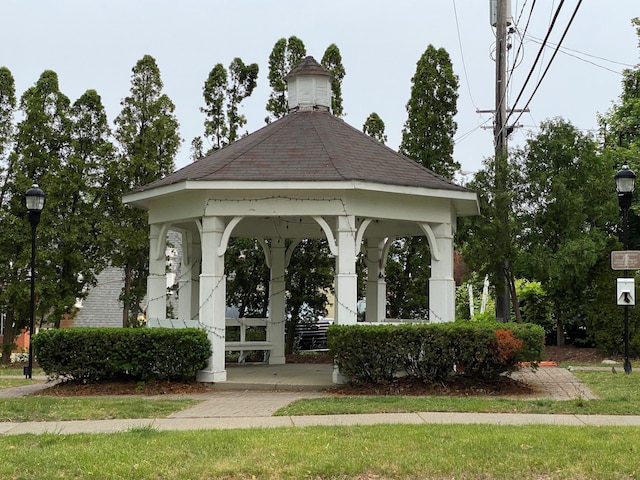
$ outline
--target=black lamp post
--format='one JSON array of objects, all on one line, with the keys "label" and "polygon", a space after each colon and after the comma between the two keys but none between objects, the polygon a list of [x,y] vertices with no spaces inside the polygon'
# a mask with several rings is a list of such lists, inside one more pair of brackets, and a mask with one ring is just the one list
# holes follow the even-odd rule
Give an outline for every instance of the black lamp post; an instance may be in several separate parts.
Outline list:
[{"label": "black lamp post", "polygon": [[[616,188],[620,208],[622,213],[623,229],[623,242],[624,250],[628,250],[629,244],[629,229],[628,212],[631,205],[635,184],[636,175],[626,164],[615,174]],[[630,374],[632,370],[632,366],[629,357],[629,336],[628,307],[626,304],[624,307],[624,370],[626,374]],[[626,278],[629,274],[625,269],[624,275]]]},{"label": "black lamp post", "polygon": [[36,228],[40,221],[40,217],[45,203],[45,194],[35,182],[30,189],[25,194],[25,202],[29,217],[29,221],[31,225],[32,240],[30,272],[31,276],[30,281],[31,290],[30,311],[30,319],[29,330],[30,336],[28,365],[25,369],[24,373],[27,378],[32,379],[33,363],[33,352],[32,339],[34,332],[35,304],[35,263],[36,241]]}]

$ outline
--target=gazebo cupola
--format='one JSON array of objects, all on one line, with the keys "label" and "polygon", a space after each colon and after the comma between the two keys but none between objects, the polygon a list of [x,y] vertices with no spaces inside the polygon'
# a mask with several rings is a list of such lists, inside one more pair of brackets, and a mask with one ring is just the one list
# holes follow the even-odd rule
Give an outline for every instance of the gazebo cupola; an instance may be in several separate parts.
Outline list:
[{"label": "gazebo cupola", "polygon": [[316,110],[330,110],[332,93],[331,88],[332,76],[313,57],[308,56],[284,78],[288,85],[288,102],[289,112],[295,111]]}]

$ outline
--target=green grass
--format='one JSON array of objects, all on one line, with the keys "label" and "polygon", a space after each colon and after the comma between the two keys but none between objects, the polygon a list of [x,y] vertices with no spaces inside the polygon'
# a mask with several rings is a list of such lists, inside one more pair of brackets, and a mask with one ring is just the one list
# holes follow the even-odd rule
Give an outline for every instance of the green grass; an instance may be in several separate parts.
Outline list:
[{"label": "green grass", "polygon": [[19,386],[28,385],[33,383],[37,383],[37,381],[22,378],[8,377],[10,378],[4,377],[0,377],[0,389],[15,387]]},{"label": "green grass", "polygon": [[88,434],[65,435],[53,434],[0,437],[0,478],[38,479],[43,478],[145,479],[301,479],[374,478],[415,479],[553,479],[608,480],[639,477],[640,429],[628,427],[590,427],[459,425],[376,425],[371,426],[287,428],[176,432],[159,432],[148,428],[110,435]]},{"label": "green grass", "polygon": [[[0,376],[24,376],[23,367],[12,367],[14,366],[8,367],[3,364],[0,368]],[[32,376],[38,376],[45,375],[44,371],[40,368],[37,367],[33,369]]]},{"label": "green grass", "polygon": [[581,398],[565,401],[539,400],[518,400],[498,398],[466,397],[421,397],[397,396],[333,397],[299,400],[277,411],[275,415],[349,414],[362,413],[418,412],[423,411],[456,412],[526,413],[551,414],[601,414],[640,415],[640,377],[636,374],[627,375],[621,374],[614,375],[609,371],[577,371],[573,373],[587,385],[601,398],[597,400],[586,400]]},{"label": "green grass", "polygon": [[26,396],[28,397],[0,399],[0,422],[54,421],[77,420],[92,420],[138,418],[160,418],[189,407],[200,402],[191,399],[175,400],[137,398],[66,397],[35,396]]}]

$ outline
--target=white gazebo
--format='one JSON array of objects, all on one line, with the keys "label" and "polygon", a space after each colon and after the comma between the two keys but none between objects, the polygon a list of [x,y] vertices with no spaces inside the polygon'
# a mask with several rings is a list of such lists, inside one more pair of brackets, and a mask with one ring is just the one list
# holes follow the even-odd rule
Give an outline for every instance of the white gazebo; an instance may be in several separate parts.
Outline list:
[{"label": "white gazebo", "polygon": [[262,245],[271,274],[268,331],[270,347],[269,364],[284,364],[285,272],[294,249],[302,239],[326,238],[335,261],[335,324],[355,324],[357,320],[357,288],[356,257],[361,250],[365,252],[368,266],[368,279],[366,295],[366,321],[371,322],[383,321],[386,315],[386,287],[384,274],[388,250],[395,237],[427,236],[431,254],[431,277],[429,283],[429,321],[434,322],[453,322],[455,309],[455,285],[453,277],[453,241],[457,217],[479,214],[477,194],[443,178],[380,143],[331,114],[331,76],[312,57],[308,57],[287,76],[290,111],[286,116],[218,151],[125,196],[125,203],[147,210],[150,229],[150,273],[148,281],[147,320],[163,320],[166,315],[166,237],[169,230],[182,232],[182,259],[178,316],[182,320],[194,320],[207,329],[213,352],[207,368],[199,373],[198,381],[221,382],[227,379],[225,367],[226,283],[224,259],[230,237],[255,238]]}]

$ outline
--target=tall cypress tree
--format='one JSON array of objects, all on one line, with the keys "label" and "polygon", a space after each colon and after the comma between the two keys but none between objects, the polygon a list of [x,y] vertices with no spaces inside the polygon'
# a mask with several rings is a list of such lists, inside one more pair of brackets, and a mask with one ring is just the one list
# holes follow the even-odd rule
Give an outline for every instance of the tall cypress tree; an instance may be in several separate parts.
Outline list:
[{"label": "tall cypress tree", "polygon": [[9,69],[1,66],[0,71],[0,223],[4,226],[0,231],[0,255],[4,260],[0,265],[0,311],[3,315],[3,327],[2,364],[9,364],[13,343],[13,311],[2,308],[8,304],[7,287],[12,281],[12,271],[10,259],[14,248],[11,233],[9,214],[5,206],[5,195],[8,178],[11,172],[12,151],[14,135],[14,114],[17,104],[15,92],[15,81]]},{"label": "tall cypress tree", "polygon": [[342,57],[339,49],[335,44],[331,44],[326,50],[321,60],[321,64],[332,76],[331,89],[332,87],[332,113],[338,117],[342,117],[344,114],[343,102],[341,90],[342,82],[346,74],[345,68],[342,63]]},{"label": "tall cypress tree", "polygon": [[287,85],[285,79],[286,75],[306,56],[306,49],[302,40],[292,35],[289,39],[283,38],[279,39],[274,46],[269,57],[269,72],[268,74],[269,84],[272,89],[266,107],[269,114],[265,119],[266,124],[282,117],[288,112],[287,95],[286,97]]},{"label": "tall cypress tree", "polygon": [[[130,94],[121,102],[123,109],[116,119],[115,137],[119,146],[119,160],[111,172],[109,190],[113,191],[115,197],[158,179],[172,172],[176,154],[181,142],[174,104],[166,94],[162,93],[163,85],[159,69],[154,58],[146,54],[133,68]],[[114,201],[110,215],[114,221],[112,236],[113,251],[112,264],[123,269],[125,283],[121,297],[123,304],[123,325],[143,311],[142,301],[146,292],[146,279],[148,275],[148,229],[146,212]]]},{"label": "tall cypress tree", "polygon": [[453,70],[449,55],[444,48],[437,49],[430,44],[417,64],[416,71],[412,79],[411,96],[406,106],[408,117],[403,129],[400,149],[401,153],[448,179],[452,179],[455,172],[461,166],[453,160],[454,136],[457,126],[454,117],[457,112],[458,86],[458,79]]},{"label": "tall cypress tree", "polygon": [[[412,79],[411,96],[406,106],[408,117],[403,129],[400,149],[401,153],[446,178],[451,179],[460,165],[453,159],[453,139],[457,126],[453,118],[457,111],[458,80],[454,73],[448,53],[443,48],[437,49],[430,44],[417,63],[416,71]],[[430,260],[429,247],[425,237],[413,237],[397,240],[392,247],[386,270],[389,290],[391,316],[404,317],[424,317],[428,314],[426,307],[428,300],[428,284]]]}]

